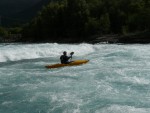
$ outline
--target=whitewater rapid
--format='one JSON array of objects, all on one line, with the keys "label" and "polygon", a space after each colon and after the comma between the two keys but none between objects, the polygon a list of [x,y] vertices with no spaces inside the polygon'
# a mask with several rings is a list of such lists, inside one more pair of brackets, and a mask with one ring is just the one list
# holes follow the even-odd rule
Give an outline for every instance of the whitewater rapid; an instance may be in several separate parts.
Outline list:
[{"label": "whitewater rapid", "polygon": [[64,44],[60,45],[56,43],[53,44],[22,44],[14,44],[10,45],[5,44],[1,45],[0,50],[1,54],[0,55],[0,62],[15,61],[26,59],[44,58],[47,57],[59,57],[65,49],[68,53],[69,53],[73,51],[77,54],[75,55],[81,56],[89,54],[95,51],[93,46],[92,48],[91,45],[87,44],[82,44],[78,46],[78,45],[67,46],[67,44]]},{"label": "whitewater rapid", "polygon": [[[145,45],[139,44],[130,45],[114,44],[93,44],[95,45],[85,43],[81,44],[66,44],[49,43],[45,44],[0,44],[0,113],[150,113],[150,44]],[[74,53],[73,60],[78,59],[87,59],[91,61],[86,64],[79,66],[67,67],[55,69],[46,69],[45,65],[49,64],[60,63],[59,58],[63,51],[67,51],[69,53],[73,51]]]}]

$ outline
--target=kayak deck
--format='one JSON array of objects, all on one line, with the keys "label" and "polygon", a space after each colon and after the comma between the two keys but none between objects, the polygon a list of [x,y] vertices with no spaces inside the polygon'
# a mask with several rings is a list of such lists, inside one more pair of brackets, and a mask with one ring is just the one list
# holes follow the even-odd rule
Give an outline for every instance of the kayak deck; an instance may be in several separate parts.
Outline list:
[{"label": "kayak deck", "polygon": [[68,64],[58,64],[60,63],[56,64],[50,65],[45,66],[45,67],[50,69],[53,68],[57,68],[67,66],[72,66],[84,64],[90,61],[88,60],[77,60],[73,61]]}]

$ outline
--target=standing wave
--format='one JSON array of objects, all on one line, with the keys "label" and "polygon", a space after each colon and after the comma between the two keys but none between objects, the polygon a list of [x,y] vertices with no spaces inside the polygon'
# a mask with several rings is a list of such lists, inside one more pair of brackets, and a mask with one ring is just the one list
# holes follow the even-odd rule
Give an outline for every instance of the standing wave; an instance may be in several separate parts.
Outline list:
[{"label": "standing wave", "polygon": [[14,44],[2,46],[0,48],[1,53],[0,54],[0,62],[15,61],[26,59],[33,59],[40,58],[53,57],[57,57],[61,55],[63,51],[67,51],[69,53],[73,51],[79,56],[83,56],[91,53],[95,51],[94,46],[95,45],[85,44],[76,44],[72,45],[66,44],[62,44],[60,45],[56,43],[50,44],[46,43],[48,44]]}]

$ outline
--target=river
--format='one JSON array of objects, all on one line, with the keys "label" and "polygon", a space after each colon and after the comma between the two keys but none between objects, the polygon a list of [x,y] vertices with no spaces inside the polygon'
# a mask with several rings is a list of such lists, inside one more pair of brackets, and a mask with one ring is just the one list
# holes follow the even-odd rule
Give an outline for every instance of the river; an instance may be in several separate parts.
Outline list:
[{"label": "river", "polygon": [[[55,43],[37,44],[8,44],[0,44],[0,113],[150,113],[150,45],[136,44],[132,45],[128,44],[127,45],[119,44],[93,44],[95,45],[85,43],[81,44],[59,44]],[[67,51],[69,53],[73,51],[75,52],[72,60],[81,59],[86,59],[90,60],[89,63],[82,65],[78,66],[66,67],[54,69],[46,69],[44,65],[59,63],[59,58],[63,51]]]}]

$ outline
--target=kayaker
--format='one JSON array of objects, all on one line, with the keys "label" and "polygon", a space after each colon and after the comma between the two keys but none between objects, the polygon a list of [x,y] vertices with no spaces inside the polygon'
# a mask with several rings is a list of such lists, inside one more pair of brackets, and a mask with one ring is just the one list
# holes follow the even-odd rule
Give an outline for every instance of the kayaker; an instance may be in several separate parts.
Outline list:
[{"label": "kayaker", "polygon": [[66,64],[70,63],[69,60],[70,59],[71,59],[73,54],[75,53],[73,52],[71,52],[69,57],[67,56],[67,52],[65,51],[64,50],[63,55],[60,56],[60,59],[62,64]]}]

